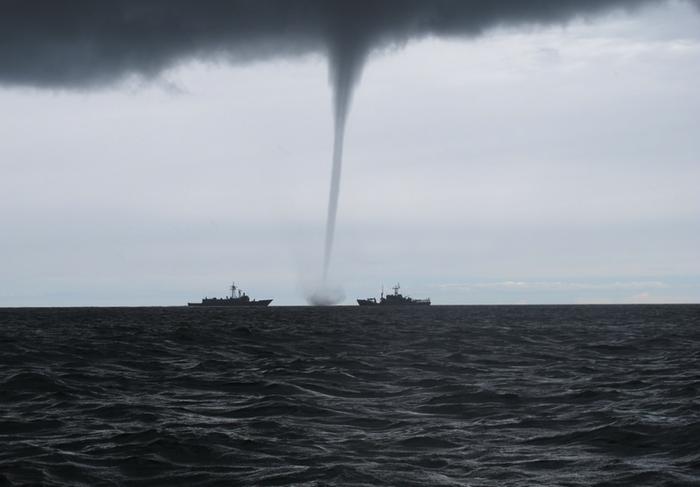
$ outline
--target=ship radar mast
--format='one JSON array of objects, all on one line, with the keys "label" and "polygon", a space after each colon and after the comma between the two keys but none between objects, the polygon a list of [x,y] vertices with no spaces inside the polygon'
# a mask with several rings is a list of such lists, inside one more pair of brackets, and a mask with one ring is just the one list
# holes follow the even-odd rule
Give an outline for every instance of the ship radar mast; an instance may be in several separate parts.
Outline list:
[{"label": "ship radar mast", "polygon": [[237,292],[238,298],[245,295],[246,294],[242,292],[240,288],[235,285],[234,281],[230,287],[231,291],[231,299],[236,299],[236,290]]}]

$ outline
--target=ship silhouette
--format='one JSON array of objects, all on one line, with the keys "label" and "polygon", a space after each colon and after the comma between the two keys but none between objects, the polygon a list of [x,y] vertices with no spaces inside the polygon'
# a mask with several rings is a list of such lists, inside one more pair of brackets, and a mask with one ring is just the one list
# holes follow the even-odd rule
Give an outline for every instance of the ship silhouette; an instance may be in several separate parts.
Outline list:
[{"label": "ship silhouette", "polygon": [[206,297],[199,303],[188,303],[188,306],[199,307],[222,307],[245,306],[260,306],[264,307],[269,305],[272,301],[272,299],[259,300],[252,299],[244,292],[236,286],[234,281],[230,287],[231,292],[231,296],[222,298],[210,298]]},{"label": "ship silhouette", "polygon": [[400,284],[397,283],[393,288],[394,293],[392,294],[384,295],[384,291],[382,286],[381,295],[379,301],[373,297],[365,299],[356,299],[359,306],[376,306],[389,305],[393,306],[396,305],[400,306],[409,305],[420,305],[424,306],[431,305],[431,302],[429,298],[425,299],[414,299],[410,297],[404,296],[398,292],[400,288]]}]

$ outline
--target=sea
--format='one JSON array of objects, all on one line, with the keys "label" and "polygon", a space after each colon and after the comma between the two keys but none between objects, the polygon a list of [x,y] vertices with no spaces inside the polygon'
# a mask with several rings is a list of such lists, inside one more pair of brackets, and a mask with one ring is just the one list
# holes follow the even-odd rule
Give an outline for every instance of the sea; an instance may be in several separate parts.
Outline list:
[{"label": "sea", "polygon": [[205,308],[168,307],[0,309],[0,486],[268,486],[289,485],[312,486],[700,486],[700,305],[598,306],[444,306],[391,308],[329,307]]}]

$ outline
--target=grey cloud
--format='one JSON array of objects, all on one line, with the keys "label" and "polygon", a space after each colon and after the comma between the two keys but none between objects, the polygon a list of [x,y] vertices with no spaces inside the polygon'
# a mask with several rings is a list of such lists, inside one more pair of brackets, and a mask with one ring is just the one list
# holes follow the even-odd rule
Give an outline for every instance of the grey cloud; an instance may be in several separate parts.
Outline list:
[{"label": "grey cloud", "polygon": [[0,83],[56,87],[79,87],[109,83],[129,75],[152,77],[177,62],[193,58],[226,59],[236,62],[244,62],[276,56],[288,56],[315,53],[327,54],[331,62],[331,82],[341,92],[356,81],[366,56],[373,48],[406,42],[414,37],[475,35],[492,26],[529,23],[543,24],[568,20],[576,16],[597,14],[612,8],[631,8],[664,0],[540,0],[536,2],[517,0],[500,1],[468,0],[355,0],[351,1],[313,0],[114,0],[106,1],[0,0]]},{"label": "grey cloud", "polygon": [[501,281],[497,282],[488,282],[469,284],[446,284],[437,286],[444,289],[455,289],[468,291],[474,289],[488,289],[514,291],[560,291],[583,290],[619,290],[652,289],[665,289],[670,286],[664,282],[658,281],[620,281],[599,283],[593,282],[573,282],[551,281]]}]

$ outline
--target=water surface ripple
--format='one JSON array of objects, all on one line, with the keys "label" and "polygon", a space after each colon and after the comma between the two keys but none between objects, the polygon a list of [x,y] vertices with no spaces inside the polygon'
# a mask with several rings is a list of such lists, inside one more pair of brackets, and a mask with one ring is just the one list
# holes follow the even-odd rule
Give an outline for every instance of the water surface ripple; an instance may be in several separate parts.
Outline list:
[{"label": "water surface ripple", "polygon": [[0,486],[19,485],[362,485],[579,486],[700,485],[700,306],[589,306],[437,307],[409,309],[314,308],[222,309],[157,308],[0,309]]}]

